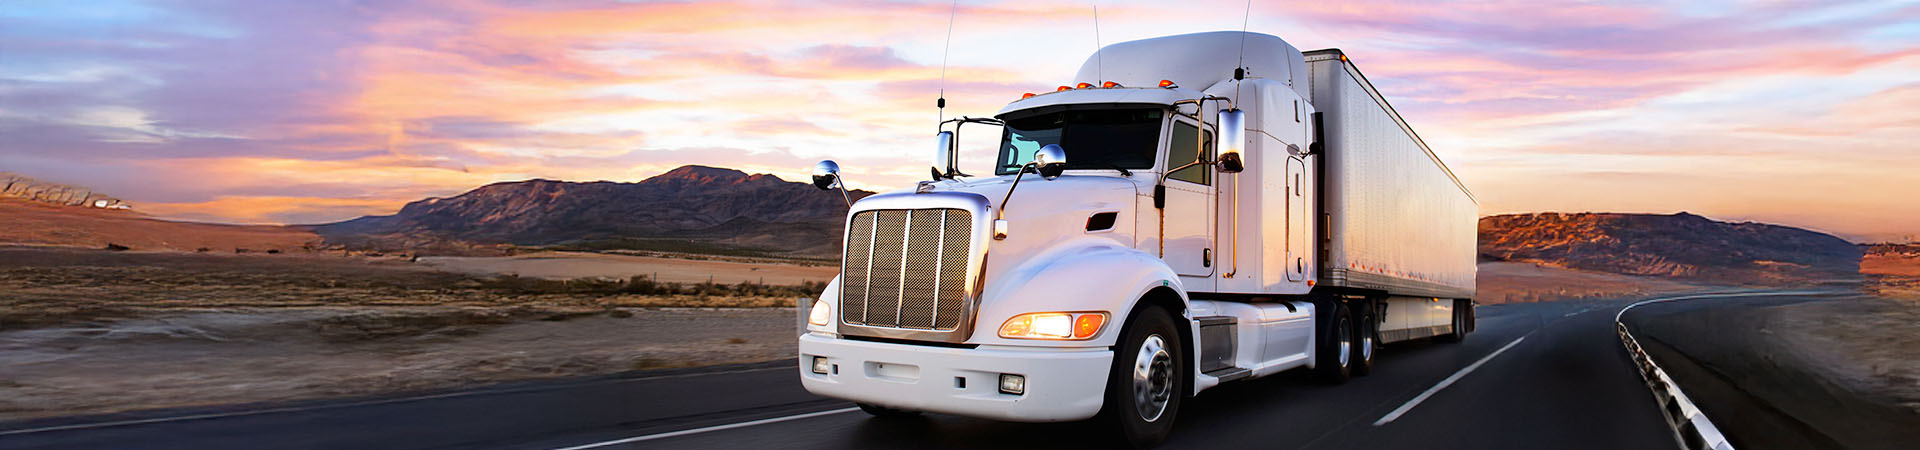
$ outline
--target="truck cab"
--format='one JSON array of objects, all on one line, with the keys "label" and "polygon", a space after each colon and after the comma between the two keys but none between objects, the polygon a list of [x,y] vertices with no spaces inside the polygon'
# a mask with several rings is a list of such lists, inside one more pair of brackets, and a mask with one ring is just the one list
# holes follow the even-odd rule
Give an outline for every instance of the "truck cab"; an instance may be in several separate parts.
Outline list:
[{"label": "truck cab", "polygon": [[[926,411],[1023,422],[1105,420],[1133,446],[1153,446],[1168,434],[1182,400],[1221,383],[1305,367],[1337,381],[1368,370],[1387,315],[1414,316],[1427,335],[1463,336],[1469,327],[1456,303],[1471,296],[1437,282],[1427,290],[1343,285],[1351,276],[1325,283],[1321,267],[1333,262],[1332,220],[1323,203],[1325,155],[1306,56],[1276,36],[1218,31],[1109,45],[1087,61],[1070,86],[1013,101],[989,119],[956,118],[938,137],[929,179],[909,189],[876,194],[849,205],[840,274],[808,309],[799,344],[799,370],[804,387],[815,394],[854,401],[873,414],[887,416]],[[993,173],[967,177],[957,170],[956,132],[997,127],[1000,137]],[[827,160],[815,168],[815,186],[843,189],[836,164]],[[1435,311],[1452,316],[1444,328],[1433,325]]]}]

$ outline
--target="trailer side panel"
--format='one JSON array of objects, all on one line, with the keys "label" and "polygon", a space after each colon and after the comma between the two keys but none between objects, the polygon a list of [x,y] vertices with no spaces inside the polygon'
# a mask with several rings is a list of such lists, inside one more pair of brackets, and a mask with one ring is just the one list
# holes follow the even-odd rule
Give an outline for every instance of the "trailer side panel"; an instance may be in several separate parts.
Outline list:
[{"label": "trailer side panel", "polygon": [[1404,296],[1452,298],[1471,298],[1475,291],[1477,204],[1468,191],[1351,64],[1341,58],[1337,50],[1307,53],[1313,103],[1323,114],[1325,159],[1323,220],[1328,220],[1328,255],[1319,277],[1324,285],[1371,289]]}]

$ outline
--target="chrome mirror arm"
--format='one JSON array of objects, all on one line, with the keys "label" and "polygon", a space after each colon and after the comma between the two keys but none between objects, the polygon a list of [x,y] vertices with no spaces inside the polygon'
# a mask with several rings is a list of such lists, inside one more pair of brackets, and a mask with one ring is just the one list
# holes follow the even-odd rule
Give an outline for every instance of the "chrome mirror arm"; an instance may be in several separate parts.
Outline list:
[{"label": "chrome mirror arm", "polygon": [[1008,234],[1008,224],[1004,217],[1004,213],[1007,205],[1013,193],[1017,188],[1020,181],[1028,170],[1034,169],[1038,166],[1038,162],[1031,162],[1021,166],[999,206],[995,210],[995,219],[992,223],[992,238],[995,240],[1005,240]]}]

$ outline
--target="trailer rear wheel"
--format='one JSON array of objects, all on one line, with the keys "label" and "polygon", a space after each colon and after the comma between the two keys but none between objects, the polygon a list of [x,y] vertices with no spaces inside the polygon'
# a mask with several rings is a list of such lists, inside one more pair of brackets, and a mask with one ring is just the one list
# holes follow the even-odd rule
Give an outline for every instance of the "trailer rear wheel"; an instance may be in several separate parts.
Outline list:
[{"label": "trailer rear wheel", "polygon": [[1316,320],[1321,323],[1317,340],[1315,369],[1325,381],[1335,384],[1343,383],[1351,377],[1353,366],[1354,337],[1355,333],[1351,313],[1343,302],[1328,301],[1322,303],[1323,308],[1318,308],[1320,316]]},{"label": "trailer rear wheel", "polygon": [[1174,420],[1187,388],[1187,374],[1183,373],[1181,361],[1186,348],[1171,316],[1163,308],[1148,306],[1138,311],[1123,332],[1108,379],[1101,420],[1118,429],[1125,444],[1134,448],[1150,448],[1164,441],[1171,431]]},{"label": "trailer rear wheel", "polygon": [[1355,346],[1354,350],[1355,356],[1351,371],[1353,375],[1364,376],[1371,373],[1379,340],[1378,335],[1378,323],[1375,308],[1371,300],[1363,300],[1352,304],[1351,312],[1355,315],[1354,326]]},{"label": "trailer rear wheel", "polygon": [[1453,304],[1451,323],[1452,333],[1437,337],[1441,342],[1455,343],[1462,342],[1471,329],[1472,305],[1470,300],[1455,300]]}]

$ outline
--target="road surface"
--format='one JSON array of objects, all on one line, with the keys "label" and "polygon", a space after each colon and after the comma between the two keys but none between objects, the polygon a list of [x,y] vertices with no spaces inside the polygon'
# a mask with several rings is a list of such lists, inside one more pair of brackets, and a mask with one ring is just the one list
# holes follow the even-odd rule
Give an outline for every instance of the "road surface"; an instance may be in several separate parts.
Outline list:
[{"label": "road surface", "polygon": [[[843,402],[811,397],[799,385],[793,360],[755,365],[505,385],[411,397],[374,398],[279,405],[160,411],[105,417],[71,418],[0,424],[0,449],[68,448],[335,448],[380,449],[500,448],[518,449],[603,448],[995,448],[1084,448],[1104,432],[1091,423],[1017,424],[938,415],[900,420],[874,419]],[[1184,404],[1174,433],[1163,448],[1393,449],[1474,448],[1672,449],[1677,443],[1614,333],[1614,316],[1629,300],[1595,300],[1480,307],[1477,331],[1461,344],[1414,342],[1383,347],[1373,375],[1329,386],[1297,372],[1216,387]]]}]

